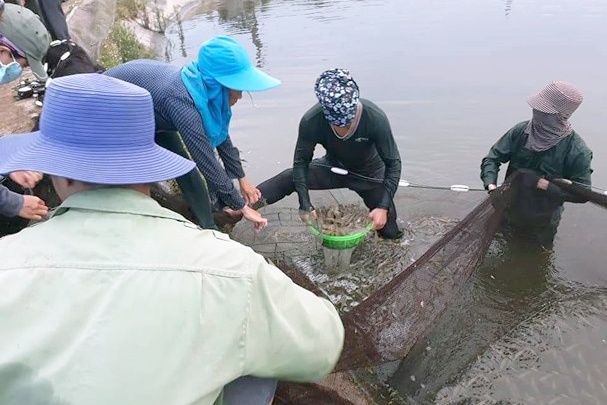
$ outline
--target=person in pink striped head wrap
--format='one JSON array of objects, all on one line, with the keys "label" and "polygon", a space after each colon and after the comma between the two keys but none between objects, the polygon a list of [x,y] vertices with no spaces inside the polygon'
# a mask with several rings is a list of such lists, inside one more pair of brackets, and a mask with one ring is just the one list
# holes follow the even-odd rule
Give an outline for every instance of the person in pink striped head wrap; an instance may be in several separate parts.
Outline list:
[{"label": "person in pink striped head wrap", "polygon": [[524,171],[521,175],[521,185],[516,202],[507,214],[507,222],[518,230],[517,234],[527,234],[546,247],[551,247],[560,220],[564,202],[584,203],[584,201],[563,191],[549,180],[556,178],[563,178],[589,187],[591,183],[591,168],[592,152],[577,132],[573,129],[569,119],[583,101],[582,93],[575,85],[566,81],[552,81],[539,92],[526,99],[532,110],[532,119],[515,125],[493,145],[481,162],[481,178],[486,189],[490,192],[497,188],[497,183],[499,168],[502,163],[509,163],[506,178],[518,171]]}]

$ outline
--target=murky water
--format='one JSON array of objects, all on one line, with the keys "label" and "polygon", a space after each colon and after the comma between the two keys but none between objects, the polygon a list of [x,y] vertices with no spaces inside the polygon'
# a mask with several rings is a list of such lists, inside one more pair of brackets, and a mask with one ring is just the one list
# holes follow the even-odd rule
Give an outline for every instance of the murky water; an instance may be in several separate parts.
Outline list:
[{"label": "murky water", "polygon": [[[254,104],[245,96],[234,109],[231,136],[244,156],[248,177],[256,184],[290,165],[300,117],[315,101],[312,89],[317,75],[324,69],[341,66],[350,69],[361,88],[362,95],[377,102],[389,116],[403,160],[403,178],[416,183],[446,186],[459,183],[479,188],[479,162],[493,142],[515,123],[531,117],[525,98],[554,78],[575,82],[586,97],[571,121],[594,152],[594,183],[607,189],[607,142],[604,137],[603,120],[607,97],[607,82],[604,77],[607,64],[607,2],[603,0],[482,0],[290,0],[228,0],[208,1],[182,13],[184,41],[180,45],[178,24],[169,29],[172,62],[179,65],[194,58],[201,42],[214,34],[231,34],[246,46],[257,65],[284,81],[278,89],[253,94]],[[414,403],[537,403],[590,404],[607,402],[606,373],[607,329],[605,245],[607,212],[588,205],[567,205],[553,253],[531,251],[524,246],[506,247],[497,239],[481,269],[475,274],[432,333],[423,339],[389,381]],[[434,198],[410,188],[400,188],[395,201],[404,224],[426,218],[461,219],[480,197],[439,192]],[[358,201],[345,191],[335,191],[328,195],[312,195],[330,204]],[[297,207],[295,197],[283,201],[282,206]],[[423,233],[429,224],[416,223],[413,228]]]}]

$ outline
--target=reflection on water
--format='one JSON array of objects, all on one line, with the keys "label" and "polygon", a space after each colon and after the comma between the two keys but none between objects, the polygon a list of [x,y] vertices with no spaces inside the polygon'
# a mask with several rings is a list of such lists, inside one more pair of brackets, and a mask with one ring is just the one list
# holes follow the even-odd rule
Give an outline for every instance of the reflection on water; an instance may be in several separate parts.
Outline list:
[{"label": "reflection on water", "polygon": [[[594,152],[594,183],[606,188],[607,146],[603,132],[604,101],[607,97],[604,69],[607,58],[607,2],[598,0],[494,1],[466,0],[323,0],[216,0],[196,3],[183,17],[183,45],[188,58],[175,49],[170,59],[180,66],[195,55],[201,42],[213,35],[230,34],[245,45],[257,64],[284,82],[272,91],[255,94],[257,108],[243,99],[234,110],[230,135],[246,159],[247,176],[256,184],[290,166],[300,117],[315,102],[312,87],[317,75],[324,69],[338,66],[350,68],[360,86],[362,94],[386,110],[403,159],[403,178],[414,183],[443,185],[460,184],[479,187],[478,165],[490,146],[513,124],[531,117],[525,98],[553,79],[571,80],[583,90],[584,101],[571,122]],[[445,404],[467,397],[471,404],[484,397],[531,404],[553,399],[553,395],[573,395],[572,403],[607,403],[607,393],[585,387],[600,386],[607,369],[605,359],[593,355],[603,342],[597,339],[607,326],[603,291],[607,281],[604,265],[604,230],[607,224],[606,211],[567,204],[552,254],[548,254],[496,241],[484,263],[430,335],[422,339],[389,381],[422,405],[433,398]],[[473,195],[420,194],[414,189],[399,189],[395,201],[402,223],[412,225],[403,246],[388,245],[378,252],[370,242],[355,250],[352,262],[375,255],[377,262],[368,263],[372,271],[388,276],[399,266],[386,266],[381,257],[393,255],[402,265],[419,255],[414,244],[424,240],[423,231],[440,223],[436,218],[462,218],[475,204]],[[346,309],[374,288],[376,281],[355,270],[349,278],[325,278],[319,281],[361,295],[338,301]],[[572,389],[542,392],[526,385],[538,380],[577,385],[593,395],[592,400],[575,396],[586,395]],[[322,251],[311,252],[303,266],[321,278]],[[576,349],[583,364],[567,360],[576,339],[580,342]],[[176,24],[167,31],[172,43],[180,43]],[[286,250],[302,246],[285,241],[275,244]],[[296,197],[286,201],[286,207],[297,210]],[[547,377],[569,373],[567,381]],[[435,218],[427,224],[415,222],[420,218]],[[293,234],[301,235],[301,225],[294,226]],[[576,329],[585,319],[592,325]],[[573,366],[569,370],[559,365],[561,361]],[[399,256],[390,250],[400,248]]]},{"label": "reflection on water", "polygon": [[509,15],[511,10],[512,10],[512,1],[514,0],[505,0],[505,15],[507,16]]}]

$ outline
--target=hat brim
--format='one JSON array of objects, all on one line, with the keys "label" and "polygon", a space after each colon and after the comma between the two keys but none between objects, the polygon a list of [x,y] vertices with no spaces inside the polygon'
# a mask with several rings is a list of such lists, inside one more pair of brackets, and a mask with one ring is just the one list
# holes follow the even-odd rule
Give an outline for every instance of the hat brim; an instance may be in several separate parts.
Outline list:
[{"label": "hat brim", "polygon": [[134,148],[130,150],[123,150],[121,155],[117,156],[114,148],[108,148],[107,152],[102,149],[97,149],[93,152],[84,148],[56,143],[38,131],[27,134],[0,136],[0,173],[6,174],[16,171],[29,170],[90,183],[109,185],[148,184],[173,179],[189,172],[195,167],[195,163],[163,148],[155,144],[145,148]]},{"label": "hat brim", "polygon": [[219,76],[215,77],[216,80],[225,87],[238,91],[262,91],[271,89],[281,84],[281,81],[269,75],[257,68],[251,66],[243,71],[236,74]]},{"label": "hat brim", "polygon": [[26,55],[26,57],[29,66],[32,71],[39,81],[40,80],[45,80],[48,76],[48,74],[42,62],[36,59],[30,55]]},{"label": "hat brim", "polygon": [[527,97],[527,101],[530,106],[534,109],[546,113],[551,114],[555,114],[560,112],[556,109],[546,100],[538,93],[534,95]]}]

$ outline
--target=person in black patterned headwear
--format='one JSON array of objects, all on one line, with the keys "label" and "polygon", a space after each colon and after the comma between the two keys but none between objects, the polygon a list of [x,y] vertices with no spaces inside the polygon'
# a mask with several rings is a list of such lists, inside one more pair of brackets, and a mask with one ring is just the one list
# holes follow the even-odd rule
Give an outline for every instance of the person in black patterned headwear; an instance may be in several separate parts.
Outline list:
[{"label": "person in black patterned headwear", "polygon": [[521,122],[514,126],[493,145],[481,164],[481,178],[486,189],[491,192],[497,188],[496,184],[500,165],[509,162],[506,179],[518,171],[522,171],[516,182],[516,199],[506,213],[506,224],[520,236],[526,235],[548,248],[552,247],[555,234],[560,220],[564,202],[582,203],[587,201],[563,191],[549,180],[557,178],[563,178],[588,187],[591,185],[591,168],[592,152],[572,126],[569,119],[583,101],[581,92],[573,84],[563,81],[553,81],[537,94],[530,96],[527,100],[533,111],[531,120]]},{"label": "person in black patterned headwear", "polygon": [[[304,114],[299,125],[299,132],[292,169],[288,169],[258,185],[264,202],[271,204],[296,191],[299,197],[300,213],[304,222],[316,214],[307,190],[319,190],[348,188],[359,194],[370,211],[368,218],[381,237],[388,239],[398,239],[403,235],[397,224],[397,214],[393,201],[401,173],[401,158],[387,116],[375,103],[359,97],[360,89],[347,69],[332,69],[324,72],[317,78],[314,91],[319,102]],[[324,157],[312,160],[314,149],[319,143],[327,152]]]}]

